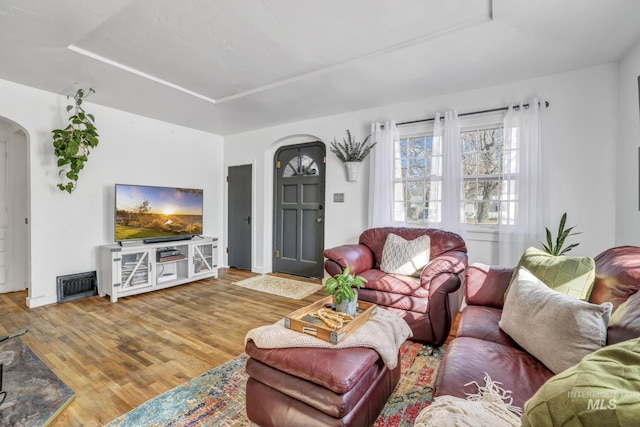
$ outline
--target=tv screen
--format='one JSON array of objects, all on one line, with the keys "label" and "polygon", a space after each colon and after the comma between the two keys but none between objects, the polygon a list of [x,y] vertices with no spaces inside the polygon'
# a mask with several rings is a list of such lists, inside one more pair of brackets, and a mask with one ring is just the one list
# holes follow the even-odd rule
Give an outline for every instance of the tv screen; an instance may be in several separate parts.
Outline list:
[{"label": "tv screen", "polygon": [[197,189],[162,187],[120,184],[116,184],[115,191],[115,241],[119,242],[127,240],[163,241],[176,240],[187,238],[202,234],[203,210],[203,189]]}]

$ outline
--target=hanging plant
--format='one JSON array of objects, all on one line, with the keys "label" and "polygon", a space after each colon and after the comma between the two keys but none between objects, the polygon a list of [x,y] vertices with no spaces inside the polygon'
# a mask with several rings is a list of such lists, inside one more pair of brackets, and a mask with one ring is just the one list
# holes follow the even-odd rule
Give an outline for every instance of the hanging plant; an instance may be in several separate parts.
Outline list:
[{"label": "hanging plant", "polygon": [[78,174],[83,169],[91,148],[95,148],[98,144],[98,133],[94,124],[95,120],[94,116],[85,112],[82,107],[83,99],[96,92],[90,88],[87,94],[83,89],[78,89],[75,94],[67,97],[73,99],[73,104],[66,106],[66,111],[74,113],[68,118],[69,124],[63,129],[56,129],[52,131],[53,137],[54,154],[58,159],[57,164],[60,169],[59,175],[64,175],[69,182],[56,184],[60,190],[72,193],[77,187]]},{"label": "hanging plant", "polygon": [[352,136],[349,130],[347,130],[347,139],[343,139],[343,143],[338,143],[335,138],[333,142],[330,143],[330,151],[334,153],[342,162],[362,162],[376,143],[366,145],[371,135],[369,135],[361,142],[357,142]]}]

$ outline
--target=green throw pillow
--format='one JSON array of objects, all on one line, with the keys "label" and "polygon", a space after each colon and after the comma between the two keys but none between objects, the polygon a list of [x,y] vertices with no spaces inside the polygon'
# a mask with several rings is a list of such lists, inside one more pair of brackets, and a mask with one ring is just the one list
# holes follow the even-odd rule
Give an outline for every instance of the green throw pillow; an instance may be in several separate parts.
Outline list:
[{"label": "green throw pillow", "polygon": [[638,425],[638,417],[640,413],[640,344],[640,337],[602,348],[584,357],[581,362],[551,378],[525,403],[525,412],[521,420],[523,426],[623,426]]},{"label": "green throw pillow", "polygon": [[593,258],[587,257],[554,256],[534,247],[529,247],[522,256],[512,276],[511,283],[515,280],[519,267],[524,267],[545,284],[556,291],[585,301],[589,300],[595,281],[595,262]]}]

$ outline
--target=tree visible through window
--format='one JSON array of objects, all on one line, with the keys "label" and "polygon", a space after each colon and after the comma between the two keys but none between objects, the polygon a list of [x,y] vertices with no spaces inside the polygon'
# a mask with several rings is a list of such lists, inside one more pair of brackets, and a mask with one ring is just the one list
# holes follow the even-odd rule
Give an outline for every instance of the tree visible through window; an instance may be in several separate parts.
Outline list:
[{"label": "tree visible through window", "polygon": [[463,207],[465,222],[471,224],[498,224],[500,204],[501,181],[504,163],[504,129],[500,124],[500,127],[493,127],[475,128],[461,131],[463,183]]},{"label": "tree visible through window", "polygon": [[[503,123],[495,116],[478,126],[479,119],[469,120],[472,124],[461,123],[461,157],[463,180],[460,204],[465,224],[497,225],[501,222],[512,224],[517,199],[516,195],[517,175],[517,139],[515,134],[510,147],[505,144]],[[418,223],[438,223],[442,221],[443,188],[443,151],[440,138],[433,136],[433,131],[427,128],[422,132],[401,133],[400,138],[395,145],[394,182],[394,220],[399,222]],[[505,172],[510,172],[510,179],[504,180]]]},{"label": "tree visible through window", "polygon": [[395,148],[394,185],[394,220],[401,221],[423,223],[440,221],[440,212],[442,188],[442,149],[440,140],[429,133],[425,133],[401,138],[396,144]]}]

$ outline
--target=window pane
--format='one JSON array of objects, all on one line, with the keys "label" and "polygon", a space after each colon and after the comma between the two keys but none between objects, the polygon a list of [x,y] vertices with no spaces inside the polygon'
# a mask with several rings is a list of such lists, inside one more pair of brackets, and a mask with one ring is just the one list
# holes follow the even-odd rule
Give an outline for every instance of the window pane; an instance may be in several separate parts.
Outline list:
[{"label": "window pane", "polygon": [[407,162],[407,166],[405,177],[408,178],[418,177],[422,177],[426,176],[426,169],[425,164],[426,160],[423,158],[416,159],[411,157]]},{"label": "window pane", "polygon": [[394,220],[397,221],[405,221],[405,211],[404,202],[395,202],[394,205]]},{"label": "window pane", "polygon": [[500,212],[501,207],[500,200],[504,193],[511,191],[510,185],[502,186],[500,178],[504,167],[510,167],[504,157],[504,131],[501,125],[497,125],[468,130],[461,132],[462,146],[462,165],[464,177],[464,189],[462,209],[467,223],[476,224],[497,224],[501,217]]},{"label": "window pane", "polygon": [[396,158],[394,161],[394,179],[398,179],[402,178],[403,169],[402,164],[402,162],[400,158]]},{"label": "window pane", "polygon": [[283,177],[312,176],[319,175],[319,169],[317,165],[314,160],[310,157],[305,155],[301,155],[293,158],[285,167],[283,173]]},{"label": "window pane", "polygon": [[469,176],[476,175],[478,172],[477,164],[478,165],[477,152],[467,152],[463,151],[462,156],[462,171],[465,176]]}]

